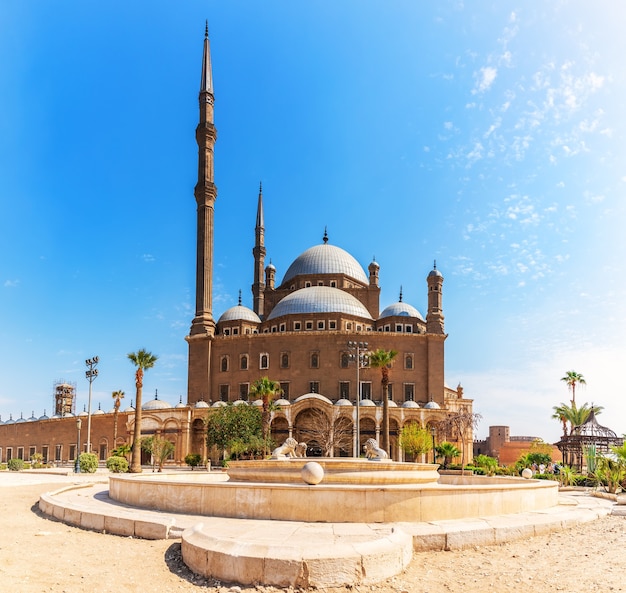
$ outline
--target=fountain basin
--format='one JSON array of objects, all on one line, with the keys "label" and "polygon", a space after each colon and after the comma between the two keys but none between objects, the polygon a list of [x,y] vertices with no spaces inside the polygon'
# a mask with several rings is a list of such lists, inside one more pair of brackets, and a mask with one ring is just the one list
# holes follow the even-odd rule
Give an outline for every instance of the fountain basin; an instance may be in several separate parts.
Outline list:
[{"label": "fountain basin", "polygon": [[279,459],[240,461],[229,462],[227,471],[230,482],[294,483],[302,484],[301,470],[308,461],[318,463],[324,470],[323,484],[367,485],[418,484],[436,483],[439,479],[438,464],[414,463],[400,463],[388,460],[373,461],[349,458],[292,458],[288,459]]},{"label": "fountain basin", "polygon": [[459,476],[441,476],[438,482],[423,484],[344,484],[322,483],[312,486],[301,483],[286,483],[215,481],[228,478],[223,474],[201,473],[193,475],[169,474],[149,475],[110,475],[110,498],[129,505],[165,511],[219,517],[315,522],[356,523],[419,522],[473,518],[495,515],[519,513],[549,508],[558,505],[558,484],[554,482],[508,477]]}]

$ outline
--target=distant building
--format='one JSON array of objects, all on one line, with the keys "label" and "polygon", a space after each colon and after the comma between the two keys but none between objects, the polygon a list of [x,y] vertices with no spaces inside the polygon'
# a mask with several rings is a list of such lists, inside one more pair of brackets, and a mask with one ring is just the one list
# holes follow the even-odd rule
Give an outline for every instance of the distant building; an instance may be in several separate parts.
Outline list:
[{"label": "distant building", "polygon": [[[530,451],[532,443],[538,441],[542,441],[541,437],[531,436],[510,436],[510,428],[507,426],[489,426],[489,435],[486,439],[474,441],[473,450],[474,456],[482,454],[498,459],[500,465],[507,466],[513,465],[521,456],[526,454]],[[553,461],[561,461],[562,457],[560,451],[556,446],[552,445],[552,451],[551,456]]]}]

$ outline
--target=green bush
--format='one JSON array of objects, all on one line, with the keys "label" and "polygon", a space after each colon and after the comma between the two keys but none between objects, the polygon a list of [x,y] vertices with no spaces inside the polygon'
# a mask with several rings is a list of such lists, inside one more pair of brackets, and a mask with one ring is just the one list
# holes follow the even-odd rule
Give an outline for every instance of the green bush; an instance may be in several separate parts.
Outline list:
[{"label": "green bush", "polygon": [[110,472],[115,473],[127,473],[129,468],[128,461],[123,457],[114,455],[108,458],[106,462],[106,466]]},{"label": "green bush", "polygon": [[7,463],[8,470],[13,471],[19,471],[23,469],[24,467],[24,462],[22,459],[16,458],[11,458]]},{"label": "green bush", "polygon": [[95,473],[98,467],[98,460],[96,455],[92,453],[81,453],[79,457],[79,464],[81,472],[86,473]]},{"label": "green bush", "polygon": [[201,454],[195,453],[190,453],[185,456],[184,460],[186,464],[190,466],[193,471],[194,466],[195,467],[196,467],[201,464],[202,458]]}]

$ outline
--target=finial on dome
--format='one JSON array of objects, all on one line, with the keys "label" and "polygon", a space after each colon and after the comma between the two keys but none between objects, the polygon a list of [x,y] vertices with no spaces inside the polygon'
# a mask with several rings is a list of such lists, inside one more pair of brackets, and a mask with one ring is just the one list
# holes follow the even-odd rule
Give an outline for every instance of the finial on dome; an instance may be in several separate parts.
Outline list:
[{"label": "finial on dome", "polygon": [[325,226],[324,234],[323,239],[323,243],[326,244],[328,243],[328,238],[327,227]]},{"label": "finial on dome", "polygon": [[403,298],[403,294],[402,285],[400,286],[399,301],[400,302],[402,302]]},{"label": "finial on dome", "polygon": [[262,195],[262,181],[260,181],[259,188],[259,195]]},{"label": "finial on dome", "polygon": [[158,400],[158,389],[155,389],[155,400]]},{"label": "finial on dome", "polygon": [[208,18],[205,22],[205,39],[208,39],[209,34],[208,25]]},{"label": "finial on dome", "polygon": [[435,270],[437,269],[436,260],[436,259],[434,260],[433,269]]},{"label": "finial on dome", "polygon": [[239,293],[238,304],[240,307],[242,304],[242,294],[241,289],[239,289]]}]

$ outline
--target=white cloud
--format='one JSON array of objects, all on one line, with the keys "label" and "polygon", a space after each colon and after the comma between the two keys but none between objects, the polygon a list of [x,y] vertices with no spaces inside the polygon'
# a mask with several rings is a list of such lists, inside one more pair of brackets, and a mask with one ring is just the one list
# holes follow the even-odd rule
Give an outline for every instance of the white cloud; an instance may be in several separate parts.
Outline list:
[{"label": "white cloud", "polygon": [[489,66],[481,68],[475,75],[475,78],[477,78],[477,82],[475,87],[472,92],[472,94],[482,93],[490,89],[494,82],[497,76],[497,69]]},{"label": "white cloud", "polygon": [[20,282],[20,280],[16,279],[10,280],[12,279],[9,279],[5,281],[3,285],[4,287],[13,288],[18,286]]}]

